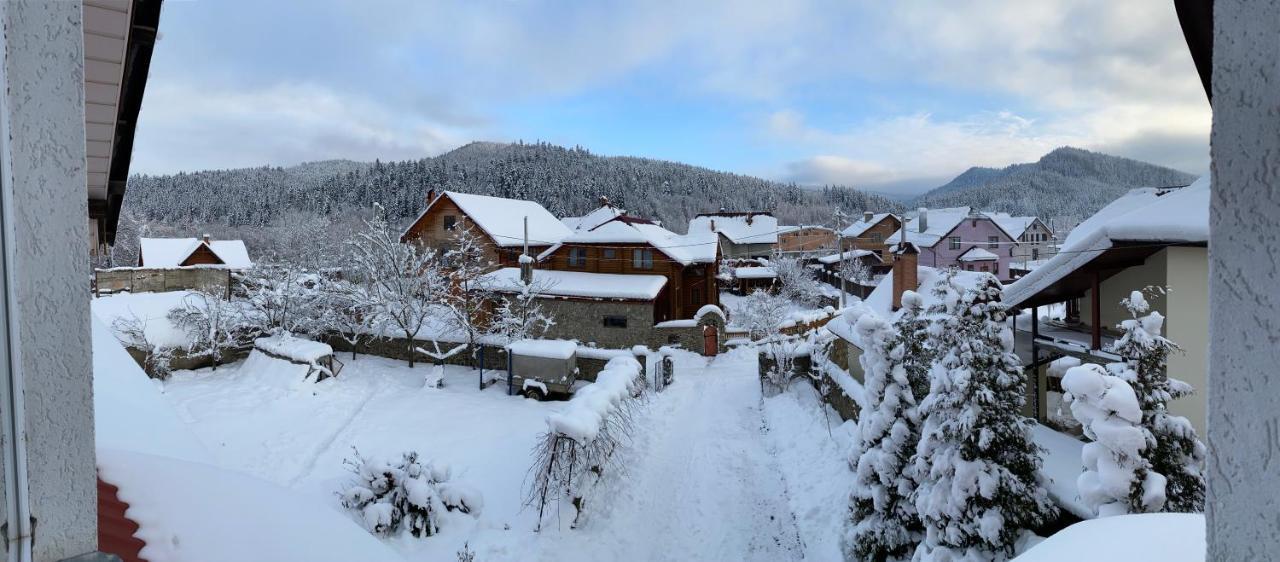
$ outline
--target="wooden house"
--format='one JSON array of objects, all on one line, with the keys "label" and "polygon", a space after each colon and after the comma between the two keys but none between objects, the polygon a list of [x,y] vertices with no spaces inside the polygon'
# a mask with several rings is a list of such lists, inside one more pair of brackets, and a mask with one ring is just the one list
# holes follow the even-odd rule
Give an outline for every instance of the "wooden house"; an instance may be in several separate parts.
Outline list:
[{"label": "wooden house", "polygon": [[827,227],[814,225],[779,226],[777,249],[782,252],[812,252],[824,250],[834,250],[836,246],[837,234],[835,230]]},{"label": "wooden house", "polygon": [[687,234],[697,236],[709,233],[717,235],[723,258],[769,257],[775,249],[779,240],[779,228],[777,220],[771,213],[754,211],[736,212],[722,210],[718,212],[699,214],[689,221]]},{"label": "wooden house", "polygon": [[253,264],[249,257],[245,244],[240,240],[212,240],[206,235],[200,239],[192,238],[139,238],[139,247],[138,268],[165,269],[196,266],[225,269],[242,270],[251,268]]},{"label": "wooden house", "polygon": [[900,228],[903,222],[899,216],[891,213],[884,213],[876,214],[868,211],[864,213],[862,219],[854,223],[841,232],[843,250],[868,250],[876,253],[887,263],[890,258],[890,249],[892,242],[889,237]]},{"label": "wooden house", "polygon": [[500,266],[516,266],[525,244],[525,225],[527,220],[530,254],[534,255],[556,244],[572,231],[567,226],[536,202],[446,191],[433,191],[428,191],[426,207],[401,235],[401,242],[418,244],[443,253],[453,247],[459,229],[472,228],[483,241],[490,261]]}]

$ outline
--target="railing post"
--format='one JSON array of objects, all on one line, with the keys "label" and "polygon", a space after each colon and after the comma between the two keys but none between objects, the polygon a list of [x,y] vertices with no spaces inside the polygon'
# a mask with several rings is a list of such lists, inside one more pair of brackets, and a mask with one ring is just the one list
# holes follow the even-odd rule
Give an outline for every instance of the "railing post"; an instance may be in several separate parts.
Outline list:
[{"label": "railing post", "polygon": [[1101,329],[1102,325],[1100,299],[1100,273],[1096,270],[1092,272],[1091,285],[1091,350],[1101,350]]}]

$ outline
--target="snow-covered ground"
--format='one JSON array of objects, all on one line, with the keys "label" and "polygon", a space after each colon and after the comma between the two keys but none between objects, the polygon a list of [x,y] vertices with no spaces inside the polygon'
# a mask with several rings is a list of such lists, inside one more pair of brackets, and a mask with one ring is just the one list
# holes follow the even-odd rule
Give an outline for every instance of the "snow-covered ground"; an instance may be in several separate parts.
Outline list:
[{"label": "snow-covered ground", "polygon": [[546,416],[565,407],[565,402],[541,402],[506,396],[504,384],[478,391],[475,370],[447,366],[443,389],[422,389],[428,367],[408,368],[405,362],[366,356],[348,362],[340,377],[302,386],[239,370],[241,362],[212,370],[178,371],[164,384],[163,395],[218,465],[283,486],[346,517],[334,493],[350,479],[343,463],[355,446],[365,456],[393,457],[408,449],[453,467],[453,480],[478,489],[485,505],[478,519],[451,518],[437,537],[397,539],[387,542],[409,560],[452,560],[465,543],[485,562],[508,560],[761,560],[837,559],[837,542],[849,475],[843,460],[851,426],[822,419],[812,389],[802,384],[781,395],[762,400],[754,353],[737,351],[711,361],[693,354],[677,354],[675,381],[665,392],[651,395],[636,423],[640,426],[632,446],[618,453],[627,467],[626,478],[606,478],[594,498],[608,498],[576,529],[550,515],[541,532],[533,532],[537,511],[522,507],[523,487],[536,439],[546,430]]}]

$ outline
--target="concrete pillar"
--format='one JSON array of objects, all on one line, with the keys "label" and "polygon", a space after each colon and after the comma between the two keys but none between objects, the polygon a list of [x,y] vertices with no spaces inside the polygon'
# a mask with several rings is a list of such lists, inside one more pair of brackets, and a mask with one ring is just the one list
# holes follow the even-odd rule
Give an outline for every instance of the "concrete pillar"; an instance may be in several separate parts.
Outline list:
[{"label": "concrete pillar", "polygon": [[1236,2],[1219,0],[1214,12],[1212,171],[1210,273],[1209,411],[1208,428],[1209,459],[1207,509],[1208,560],[1280,560],[1280,415],[1280,297],[1273,282],[1280,274],[1280,249],[1275,236],[1280,230],[1280,132],[1280,31],[1280,1]]},{"label": "concrete pillar", "polygon": [[[3,399],[5,453],[13,452],[15,443],[25,443],[25,460],[5,471],[6,507],[17,495],[26,497],[32,520],[32,560],[60,560],[96,550],[96,491],[87,251],[84,244],[88,237],[86,182],[82,9],[80,1],[0,1],[0,22],[3,28],[0,104],[0,257],[0,369]],[[6,518],[7,529],[24,528],[23,521]],[[10,398],[21,405],[21,410],[10,408]]]}]

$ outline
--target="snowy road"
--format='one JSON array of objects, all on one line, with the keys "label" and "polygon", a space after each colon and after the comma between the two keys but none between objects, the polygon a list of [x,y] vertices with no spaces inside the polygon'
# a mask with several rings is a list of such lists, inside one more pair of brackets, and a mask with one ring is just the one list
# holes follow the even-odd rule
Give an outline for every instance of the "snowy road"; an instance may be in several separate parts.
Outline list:
[{"label": "snowy road", "polygon": [[783,561],[803,559],[799,535],[788,504],[786,488],[774,458],[767,449],[760,406],[760,390],[753,355],[723,355],[709,366],[702,357],[687,356],[677,363],[675,384],[653,398],[639,438],[627,455],[632,459],[630,476],[602,494],[608,497],[608,506],[590,513],[591,520],[581,529],[560,531],[555,549],[561,552],[574,551],[585,560],[686,561]]}]

